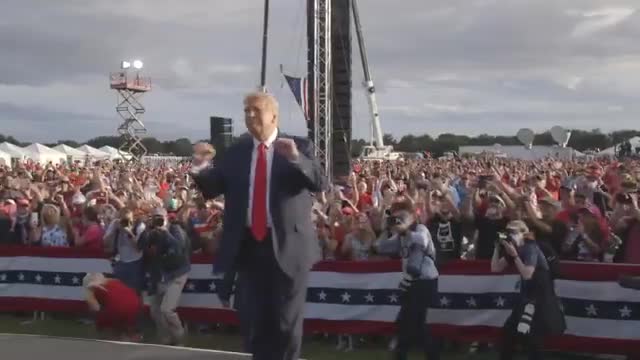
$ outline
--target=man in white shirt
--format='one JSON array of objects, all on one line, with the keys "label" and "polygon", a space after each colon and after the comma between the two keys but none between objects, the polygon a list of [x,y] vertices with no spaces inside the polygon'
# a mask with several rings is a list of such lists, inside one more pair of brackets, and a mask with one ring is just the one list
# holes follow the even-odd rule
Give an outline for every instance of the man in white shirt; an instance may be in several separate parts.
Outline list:
[{"label": "man in white shirt", "polygon": [[326,182],[319,165],[312,157],[312,145],[306,139],[282,137],[278,131],[278,105],[274,96],[264,93],[252,93],[245,97],[245,123],[251,136],[243,137],[229,148],[221,162],[214,167],[208,167],[212,152],[210,147],[200,143],[194,147],[193,179],[206,198],[225,197],[224,227],[219,250],[214,267],[214,273],[237,272],[240,297],[237,303],[245,340],[254,359],[295,360],[299,359],[308,274],[316,258],[315,230],[310,216],[314,193],[325,190]]}]

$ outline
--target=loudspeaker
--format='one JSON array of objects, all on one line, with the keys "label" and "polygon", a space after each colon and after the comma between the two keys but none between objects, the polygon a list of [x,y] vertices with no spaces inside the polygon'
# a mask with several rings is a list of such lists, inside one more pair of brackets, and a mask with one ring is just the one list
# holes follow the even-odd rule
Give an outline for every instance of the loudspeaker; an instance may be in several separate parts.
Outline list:
[{"label": "loudspeaker", "polygon": [[226,151],[231,145],[233,140],[233,121],[231,118],[215,117],[211,116],[210,119],[211,139],[211,143],[214,147],[216,151],[216,160],[223,158]]},{"label": "loudspeaker", "polygon": [[333,91],[334,95],[332,103],[332,154],[331,159],[334,178],[348,177],[351,172],[351,162],[352,112],[352,72],[351,5],[351,0],[332,0],[331,22],[332,26],[331,34],[332,68]]}]

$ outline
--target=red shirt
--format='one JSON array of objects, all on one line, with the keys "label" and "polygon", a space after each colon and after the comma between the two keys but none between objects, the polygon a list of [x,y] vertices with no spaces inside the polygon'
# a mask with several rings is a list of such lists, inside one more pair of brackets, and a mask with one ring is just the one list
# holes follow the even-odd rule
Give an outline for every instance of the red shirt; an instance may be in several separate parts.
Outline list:
[{"label": "red shirt", "polygon": [[554,177],[550,177],[547,179],[547,183],[546,190],[552,195],[555,200],[559,200],[559,191],[561,186],[561,182],[560,179]]},{"label": "red shirt", "polygon": [[[607,220],[601,213],[599,209],[595,205],[590,205],[589,208],[590,212],[596,217],[599,223],[601,231],[605,234],[605,242],[609,237],[609,226]],[[566,224],[571,224],[571,215],[575,214],[578,209],[565,209],[556,214],[556,219]]]},{"label": "red shirt", "polygon": [[341,251],[343,241],[344,241],[348,231],[342,224],[333,224],[332,229],[332,234],[337,243],[338,244],[334,255],[336,260],[344,260],[346,259],[344,255]]},{"label": "red shirt", "polygon": [[87,227],[84,231],[82,235],[86,242],[82,245],[84,248],[88,248],[96,250],[104,250],[103,240],[104,234],[104,230],[97,224],[93,223]]},{"label": "red shirt", "polygon": [[166,182],[162,182],[160,185],[160,187],[159,191],[156,195],[160,198],[164,198],[170,189],[170,185]]},{"label": "red shirt", "polygon": [[358,202],[356,206],[359,211],[363,211],[364,210],[366,206],[373,206],[373,201],[372,196],[368,193],[364,192],[366,193],[360,193],[359,196]]},{"label": "red shirt", "polygon": [[115,279],[111,279],[106,282],[102,288],[94,288],[94,294],[97,301],[101,304],[101,309],[96,318],[96,324],[99,329],[110,329],[131,330],[135,325],[136,320],[142,304],[136,293],[119,280]]},{"label": "red shirt", "polygon": [[565,209],[561,211],[556,215],[556,220],[558,220],[562,222],[563,223],[568,224],[571,222],[571,218],[572,210],[570,209]]}]

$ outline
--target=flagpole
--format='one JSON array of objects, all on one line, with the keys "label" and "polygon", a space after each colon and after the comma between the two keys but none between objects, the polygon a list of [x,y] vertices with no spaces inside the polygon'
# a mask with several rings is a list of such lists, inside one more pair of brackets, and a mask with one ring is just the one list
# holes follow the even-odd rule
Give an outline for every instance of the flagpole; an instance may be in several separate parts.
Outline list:
[{"label": "flagpole", "polygon": [[262,53],[261,74],[261,80],[260,87],[262,92],[266,92],[266,69],[267,51],[268,29],[269,7],[269,0],[265,0],[264,7],[263,33]]}]

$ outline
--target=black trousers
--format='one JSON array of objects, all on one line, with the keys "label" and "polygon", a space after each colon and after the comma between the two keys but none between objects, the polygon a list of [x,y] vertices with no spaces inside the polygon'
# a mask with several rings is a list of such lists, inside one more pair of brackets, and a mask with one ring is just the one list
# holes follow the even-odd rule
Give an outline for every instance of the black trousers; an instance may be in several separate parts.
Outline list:
[{"label": "black trousers", "polygon": [[431,280],[416,280],[412,284],[401,296],[401,307],[396,320],[397,330],[397,344],[394,357],[397,360],[407,360],[410,346],[413,344],[422,346],[426,359],[431,360],[438,360],[440,352],[439,343],[432,338],[429,333],[429,327],[426,323],[428,308],[437,297],[438,279]]},{"label": "black trousers", "polygon": [[257,242],[247,230],[247,235],[243,242],[239,262],[237,284],[241,293],[238,309],[244,343],[255,360],[299,360],[303,329],[304,306],[306,299],[308,271],[301,272],[293,278],[286,275],[280,268],[274,255],[271,235],[261,242]]},{"label": "black trousers", "polygon": [[527,360],[539,360],[543,359],[542,351],[541,351],[543,339],[536,331],[536,323],[532,324],[532,329],[531,333],[524,335],[517,332],[517,326],[520,321],[524,309],[524,305],[521,305],[514,309],[514,310],[503,326],[503,335],[499,360],[510,360],[514,358],[515,351],[518,344],[522,345],[527,355]]}]

